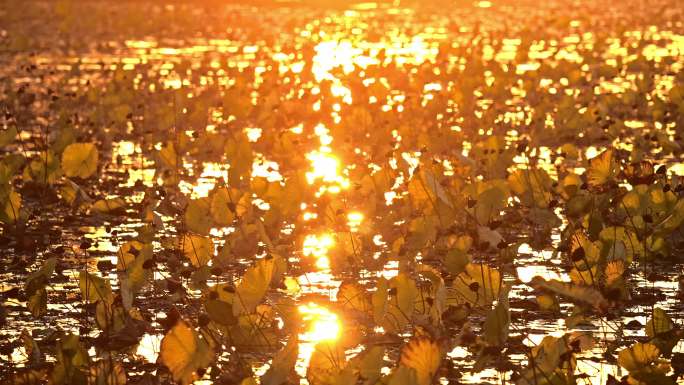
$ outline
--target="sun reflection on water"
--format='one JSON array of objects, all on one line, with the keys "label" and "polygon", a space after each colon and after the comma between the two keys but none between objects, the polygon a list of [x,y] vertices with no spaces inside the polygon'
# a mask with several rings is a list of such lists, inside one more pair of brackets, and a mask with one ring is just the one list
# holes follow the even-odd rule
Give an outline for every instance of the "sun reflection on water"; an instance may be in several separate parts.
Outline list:
[{"label": "sun reflection on water", "polygon": [[337,315],[325,307],[314,303],[301,304],[298,309],[307,328],[303,333],[299,334],[299,352],[295,368],[296,372],[305,378],[312,355],[315,349],[316,344],[322,342],[333,342],[339,339],[342,329],[341,323]]},{"label": "sun reflection on water", "polygon": [[303,244],[303,255],[307,257],[311,256],[316,258],[316,267],[321,270],[326,270],[330,268],[330,261],[328,255],[328,250],[334,246],[334,239],[331,234],[326,233],[326,234],[317,235],[311,234],[305,237]]},{"label": "sun reflection on water", "polygon": [[335,340],[339,337],[341,330],[341,324],[337,315],[324,307],[314,303],[299,305],[299,311],[302,315],[302,319],[308,326],[308,330],[300,335],[300,341],[311,342],[330,341]]}]

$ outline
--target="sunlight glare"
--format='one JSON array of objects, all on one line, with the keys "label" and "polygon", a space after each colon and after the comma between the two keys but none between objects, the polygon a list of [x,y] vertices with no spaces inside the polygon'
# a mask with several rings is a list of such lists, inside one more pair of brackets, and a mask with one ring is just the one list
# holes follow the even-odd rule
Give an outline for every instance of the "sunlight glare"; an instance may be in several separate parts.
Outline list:
[{"label": "sunlight glare", "polygon": [[300,340],[308,342],[332,341],[338,339],[341,331],[341,325],[337,315],[326,308],[314,303],[304,304],[299,306],[299,311],[302,315],[302,320],[309,325],[309,329],[304,333],[300,335]]},{"label": "sunlight glare", "polygon": [[322,270],[326,270],[330,268],[330,261],[327,255],[329,249],[333,247],[335,243],[334,239],[331,234],[326,234],[318,235],[310,234],[305,237],[302,250],[304,256],[312,256],[316,258],[316,267]]}]

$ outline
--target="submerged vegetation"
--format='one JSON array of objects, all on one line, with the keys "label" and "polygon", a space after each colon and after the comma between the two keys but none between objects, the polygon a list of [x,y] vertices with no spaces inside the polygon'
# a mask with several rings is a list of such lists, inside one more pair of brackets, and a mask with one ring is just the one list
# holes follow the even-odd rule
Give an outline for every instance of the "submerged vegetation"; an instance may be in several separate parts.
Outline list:
[{"label": "submerged vegetation", "polygon": [[672,0],[507,2],[349,3],[331,8],[295,3],[224,4],[220,2],[88,2],[60,1],[0,1],[0,384],[207,384],[416,385],[472,383],[557,384],[676,384],[684,378],[682,255],[684,248],[684,3]]}]

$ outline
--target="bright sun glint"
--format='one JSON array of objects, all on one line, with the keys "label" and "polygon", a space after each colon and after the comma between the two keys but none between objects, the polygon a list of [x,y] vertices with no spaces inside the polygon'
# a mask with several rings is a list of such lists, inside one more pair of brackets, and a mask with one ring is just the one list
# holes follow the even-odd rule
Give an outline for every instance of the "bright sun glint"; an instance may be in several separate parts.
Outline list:
[{"label": "bright sun glint", "polygon": [[303,244],[302,251],[304,256],[312,256],[316,258],[316,266],[320,269],[328,269],[330,266],[330,262],[328,256],[328,250],[334,246],[334,239],[331,234],[324,234],[318,235],[310,234],[305,237]]},{"label": "bright sun glint", "polygon": [[328,340],[335,340],[339,337],[341,330],[341,325],[337,315],[326,308],[314,303],[304,304],[299,306],[299,312],[302,314],[302,318],[309,326],[306,332],[300,335],[301,340],[309,342],[318,342]]},{"label": "bright sun glint", "polygon": [[309,183],[313,183],[318,180],[328,183],[335,183],[340,182],[343,178],[339,173],[340,163],[338,159],[331,154],[319,151],[314,151],[306,155],[310,161],[312,166],[312,171],[306,173],[306,176]]},{"label": "bright sun glint", "polygon": [[347,220],[348,220],[347,224],[350,228],[353,231],[357,231],[359,226],[360,226],[364,218],[364,215],[360,212],[354,211],[347,213]]}]

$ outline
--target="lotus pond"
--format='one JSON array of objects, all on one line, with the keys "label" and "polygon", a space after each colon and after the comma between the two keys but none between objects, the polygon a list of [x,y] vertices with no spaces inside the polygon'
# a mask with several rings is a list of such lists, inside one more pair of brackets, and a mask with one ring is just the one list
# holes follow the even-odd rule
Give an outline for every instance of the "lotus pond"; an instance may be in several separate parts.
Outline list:
[{"label": "lotus pond", "polygon": [[569,1],[396,1],[392,2],[308,1],[4,1],[0,4],[0,384],[174,384],[309,385],[555,384],[684,384],[684,3],[675,0]]}]

